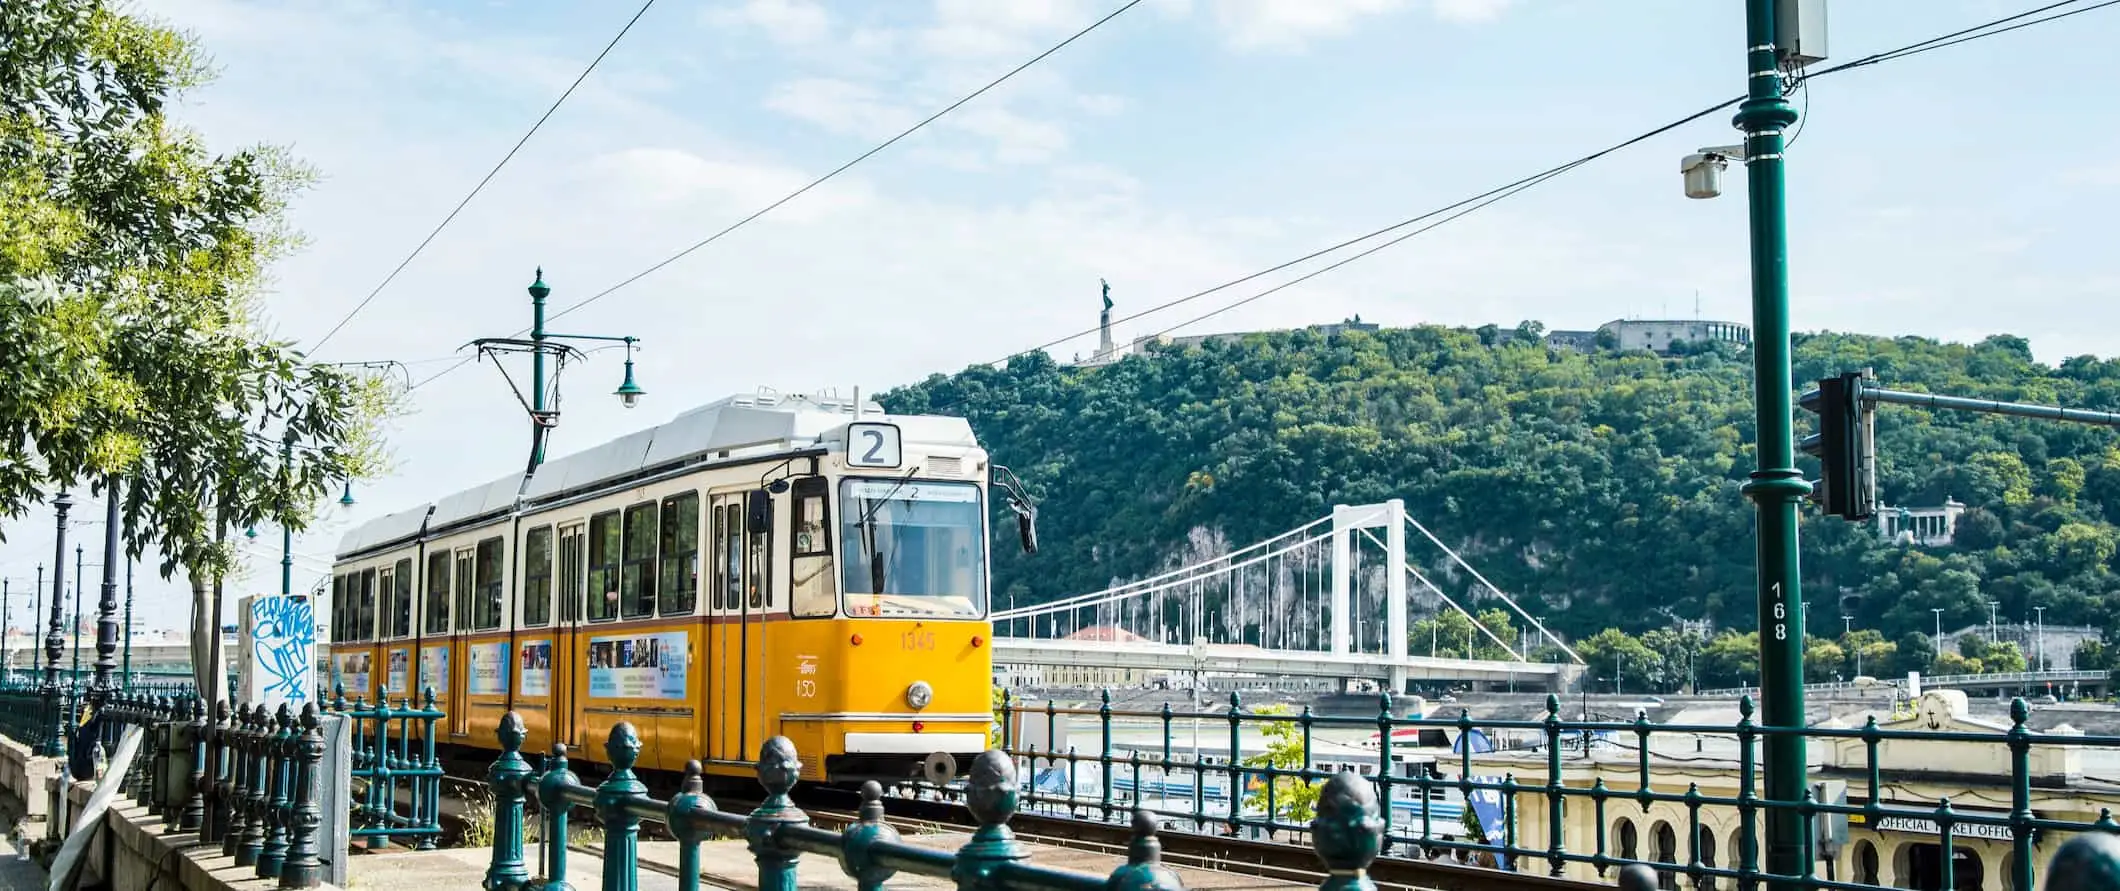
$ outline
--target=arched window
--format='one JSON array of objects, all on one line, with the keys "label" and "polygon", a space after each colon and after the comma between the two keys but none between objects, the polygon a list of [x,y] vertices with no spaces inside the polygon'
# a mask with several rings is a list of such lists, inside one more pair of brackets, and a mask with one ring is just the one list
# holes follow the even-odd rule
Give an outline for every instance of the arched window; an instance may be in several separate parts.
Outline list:
[{"label": "arched window", "polygon": [[1638,841],[1638,834],[1633,821],[1623,817],[1618,820],[1614,827],[1617,855],[1621,860],[1639,860]]},{"label": "arched window", "polygon": [[1855,883],[1874,885],[1880,884],[1879,872],[1880,866],[1879,856],[1875,845],[1866,839],[1857,843],[1854,850],[1853,865]]},{"label": "arched window", "polygon": [[[1701,825],[1698,832],[1694,853],[1703,868],[1713,868],[1717,866],[1716,839],[1712,829]],[[1708,891],[1713,891],[1717,886],[1716,878],[1712,876],[1704,876],[1697,887]]]},{"label": "arched window", "polygon": [[[1658,863],[1677,866],[1676,832],[1668,822],[1659,821],[1654,826],[1652,836],[1652,859]],[[1678,891],[1678,872],[1674,869],[1659,870],[1659,887],[1665,891]]]}]

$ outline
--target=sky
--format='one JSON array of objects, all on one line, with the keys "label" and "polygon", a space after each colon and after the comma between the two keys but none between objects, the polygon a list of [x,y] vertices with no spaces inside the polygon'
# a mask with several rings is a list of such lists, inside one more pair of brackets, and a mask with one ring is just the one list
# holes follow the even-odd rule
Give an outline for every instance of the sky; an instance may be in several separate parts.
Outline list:
[{"label": "sky", "polygon": [[[553,456],[580,450],[736,392],[879,391],[1095,328],[1101,277],[1123,315],[1258,271],[1608,146],[1737,95],[1744,88],[1743,2],[1688,0],[1146,0],[1016,77],[736,232],[554,321],[560,333],[638,336],[639,408],[617,405],[622,354],[602,351],[567,369]],[[652,267],[922,119],[1116,9],[1123,0],[660,0],[481,194],[339,334],[314,347],[476,184],[639,8],[624,1],[145,0],[136,9],[192,33],[218,72],[173,112],[215,149],[282,145],[318,174],[288,214],[308,243],[275,267],[267,304],[273,333],[328,361],[400,360],[420,385],[388,432],[394,467],[295,543],[297,589],[314,584],[348,526],[520,471],[529,437],[524,413],[490,362],[450,369],[473,337],[514,335],[529,325],[528,285],[541,265],[557,312]],[[2113,85],[2104,57],[2120,30],[2119,7],[1817,80],[1794,99],[1803,114],[1788,154],[1794,326],[1969,341],[2003,331],[2028,338],[2041,361],[2120,353],[2120,268],[2101,219],[2120,192],[2120,121],[2082,111]],[[1341,321],[1589,328],[1622,316],[1750,320],[1743,173],[1733,166],[1718,200],[1685,199],[1678,164],[1689,151],[1740,141],[1726,110],[1649,140],[1316,279],[1178,330],[1189,334]],[[1827,65],[2027,10],[2031,0],[1843,0],[1832,5]],[[0,575],[13,580],[11,624],[21,627],[35,565],[52,560],[52,519],[42,509],[7,525]],[[1309,270],[1316,262],[1119,326],[1119,339],[1160,332]],[[188,615],[188,586],[142,567],[134,576],[142,625],[176,626]],[[261,529],[235,593],[277,590],[278,530]],[[1061,361],[1094,349],[1093,334],[1053,348]]]}]

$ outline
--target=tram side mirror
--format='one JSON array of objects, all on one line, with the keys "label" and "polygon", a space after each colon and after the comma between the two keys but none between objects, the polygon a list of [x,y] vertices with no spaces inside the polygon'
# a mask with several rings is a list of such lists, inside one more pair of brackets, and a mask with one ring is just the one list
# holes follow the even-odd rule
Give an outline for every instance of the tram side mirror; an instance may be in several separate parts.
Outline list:
[{"label": "tram side mirror", "polygon": [[1019,537],[1023,551],[1027,554],[1036,554],[1038,549],[1034,510],[1024,509],[1017,512],[1017,523],[1019,531]]},{"label": "tram side mirror", "polygon": [[770,531],[773,517],[771,495],[765,488],[758,488],[749,493],[747,504],[747,528],[754,535],[764,535]]}]

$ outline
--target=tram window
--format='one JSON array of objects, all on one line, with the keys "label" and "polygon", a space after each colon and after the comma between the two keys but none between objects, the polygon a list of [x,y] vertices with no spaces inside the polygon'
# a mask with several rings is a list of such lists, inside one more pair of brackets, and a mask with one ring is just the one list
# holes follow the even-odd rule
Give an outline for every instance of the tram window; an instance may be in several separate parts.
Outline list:
[{"label": "tram window", "polygon": [[726,534],[723,510],[711,507],[708,513],[712,531],[708,549],[713,563],[707,579],[711,610],[718,611],[724,608],[725,604],[723,579],[727,578],[724,568],[726,561]]},{"label": "tram window", "polygon": [[522,621],[525,626],[544,626],[549,622],[551,610],[551,581],[552,565],[551,556],[552,526],[541,526],[529,530],[525,535],[523,547],[523,592]]},{"label": "tram window", "polygon": [[345,617],[345,607],[347,600],[345,593],[345,575],[333,575],[331,594],[331,624],[329,630],[329,640],[333,643],[342,642],[341,634],[348,623]]},{"label": "tram window", "polygon": [[413,563],[410,558],[398,560],[395,566],[395,573],[392,608],[390,613],[391,629],[391,636],[401,638],[410,636],[412,632],[412,583]]},{"label": "tram window", "polygon": [[794,505],[793,534],[790,551],[789,574],[792,613],[799,617],[830,617],[837,609],[833,566],[830,557],[830,528],[827,512],[829,484],[823,477],[809,477],[795,481],[792,488]]},{"label": "tram window", "polygon": [[827,505],[828,483],[824,477],[808,477],[796,481],[792,486],[795,503],[794,537],[791,548],[793,557],[827,556],[831,553]]},{"label": "tram window", "polygon": [[695,492],[667,498],[662,501],[660,526],[659,613],[665,616],[690,615],[696,607],[698,582],[699,532],[699,496]]},{"label": "tram window", "polygon": [[379,637],[387,637],[390,633],[390,622],[395,610],[395,574],[393,569],[387,567],[380,570],[379,585],[379,625],[377,632]]},{"label": "tram window", "polygon": [[377,588],[377,570],[369,569],[361,573],[359,605],[356,620],[357,640],[373,640],[375,627]]},{"label": "tram window", "polygon": [[452,555],[446,551],[428,555],[427,569],[426,614],[425,633],[430,634],[447,634],[450,627],[450,603]]},{"label": "tram window", "polygon": [[471,631],[472,621],[471,605],[475,567],[472,549],[457,551],[454,575],[454,609],[456,629],[460,631]]},{"label": "tram window", "polygon": [[742,583],[744,510],[740,503],[731,503],[725,506],[722,534],[724,608],[734,610],[742,606]]},{"label": "tram window", "polygon": [[771,526],[761,534],[761,530],[746,530],[752,533],[743,538],[748,545],[746,568],[746,579],[749,605],[753,608],[769,608],[774,605],[770,583]]},{"label": "tram window", "polygon": [[655,560],[658,537],[656,533],[656,504],[652,502],[628,507],[623,516],[624,557],[621,565],[619,582],[622,618],[638,618],[653,615],[655,601]]},{"label": "tram window", "polygon": [[477,630],[494,630],[502,625],[504,611],[502,602],[504,586],[504,540],[500,537],[492,537],[479,542],[476,547],[474,623]]},{"label": "tram window", "polygon": [[592,517],[589,523],[588,598],[586,616],[590,621],[604,621],[614,619],[618,612],[619,589],[620,533],[618,511],[612,511]]},{"label": "tram window", "polygon": [[559,537],[558,559],[559,587],[561,596],[560,617],[561,621],[578,621],[582,616],[582,601],[585,588],[584,567],[585,545],[582,525],[575,525],[560,530]]}]

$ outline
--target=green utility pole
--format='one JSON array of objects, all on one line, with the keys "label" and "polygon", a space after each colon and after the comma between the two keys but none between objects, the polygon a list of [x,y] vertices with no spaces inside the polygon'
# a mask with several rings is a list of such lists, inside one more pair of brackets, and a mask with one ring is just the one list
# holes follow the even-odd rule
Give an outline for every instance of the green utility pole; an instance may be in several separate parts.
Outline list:
[{"label": "green utility pole", "polygon": [[635,380],[633,354],[639,341],[638,337],[555,333],[546,329],[546,308],[551,289],[543,280],[540,266],[534,281],[527,289],[532,299],[533,318],[528,340],[513,338],[482,338],[471,342],[482,353],[527,352],[531,354],[531,391],[526,397],[511,376],[508,382],[532,420],[532,441],[524,481],[544,462],[548,435],[558,420],[556,392],[548,395],[548,353],[559,360],[551,372],[552,386],[556,388],[557,376],[570,360],[583,358],[583,353],[567,342],[578,341],[620,344],[625,349],[624,378],[614,393],[626,408],[635,407],[646,392]]},{"label": "green utility pole", "polygon": [[[1778,0],[1747,0],[1747,95],[1733,121],[1744,134],[1749,201],[1758,467],[1742,491],[1757,504],[1757,589],[1760,624],[1760,715],[1767,732],[1763,738],[1766,798],[1786,805],[1802,801],[1807,787],[1805,740],[1800,735],[1784,731],[1805,726],[1804,651],[1797,508],[1811,490],[1794,461],[1784,168],[1784,132],[1799,116],[1784,96],[1776,34]],[[1769,883],[1774,888],[1793,888],[1809,873],[1804,858],[1807,819],[1796,808],[1783,805],[1766,814],[1765,872],[1788,879]],[[1756,851],[1747,839],[1743,859],[1751,861]]]},{"label": "green utility pole", "polygon": [[533,305],[533,322],[530,333],[532,345],[532,382],[531,407],[533,439],[529,469],[534,470],[543,463],[545,455],[546,405],[545,363],[546,359],[544,350],[546,302],[551,290],[542,280],[542,269],[538,266],[534,282],[528,289]]}]

